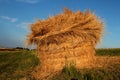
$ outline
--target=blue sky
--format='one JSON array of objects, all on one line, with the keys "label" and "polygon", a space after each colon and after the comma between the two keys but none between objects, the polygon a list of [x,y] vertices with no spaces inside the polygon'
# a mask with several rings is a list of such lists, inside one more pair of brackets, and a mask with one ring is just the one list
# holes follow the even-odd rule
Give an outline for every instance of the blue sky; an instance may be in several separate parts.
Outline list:
[{"label": "blue sky", "polygon": [[18,47],[16,46],[24,47],[26,36],[29,32],[29,27],[28,29],[29,24],[34,22],[38,19],[45,19],[49,16],[52,16],[61,12],[62,12],[63,8],[66,7],[70,8],[73,11],[78,11],[76,10],[84,11],[88,9],[93,12],[98,16],[104,21],[105,25],[104,35],[101,42],[97,47],[104,48],[116,48],[120,47],[120,0],[0,0],[0,47]]}]

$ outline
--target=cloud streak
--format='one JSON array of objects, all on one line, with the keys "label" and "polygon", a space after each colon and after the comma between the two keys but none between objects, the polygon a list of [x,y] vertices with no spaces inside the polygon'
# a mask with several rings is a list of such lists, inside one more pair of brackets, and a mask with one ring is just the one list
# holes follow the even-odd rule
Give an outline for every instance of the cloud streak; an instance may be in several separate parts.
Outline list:
[{"label": "cloud streak", "polygon": [[22,2],[34,4],[40,2],[40,0],[17,0],[15,1]]},{"label": "cloud streak", "polygon": [[19,20],[17,18],[13,18],[6,16],[0,16],[1,19],[7,20],[11,22],[15,22]]},{"label": "cloud streak", "polygon": [[22,23],[15,25],[18,27],[27,31],[29,30],[29,25],[32,23],[28,22],[22,22]]}]

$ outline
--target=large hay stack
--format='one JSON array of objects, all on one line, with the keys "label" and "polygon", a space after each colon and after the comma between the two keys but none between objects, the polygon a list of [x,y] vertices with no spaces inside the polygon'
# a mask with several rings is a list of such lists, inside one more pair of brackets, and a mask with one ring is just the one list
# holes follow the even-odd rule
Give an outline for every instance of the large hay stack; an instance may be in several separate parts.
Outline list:
[{"label": "large hay stack", "polygon": [[40,71],[38,75],[40,77],[42,77],[42,74],[45,75],[43,74],[48,75],[45,73],[50,73],[58,71],[60,71],[66,64],[73,63],[77,66],[75,67],[81,68],[86,66],[93,61],[95,53],[95,47],[96,45],[100,40],[103,28],[103,24],[98,17],[97,17],[92,13],[88,11],[84,12],[80,12],[80,11],[73,12],[66,8],[65,8],[63,13],[56,15],[57,16],[50,17],[45,20],[39,20],[35,23],[31,24],[31,32],[28,36],[27,40],[27,44],[37,44],[37,49],[40,56],[41,64]]}]

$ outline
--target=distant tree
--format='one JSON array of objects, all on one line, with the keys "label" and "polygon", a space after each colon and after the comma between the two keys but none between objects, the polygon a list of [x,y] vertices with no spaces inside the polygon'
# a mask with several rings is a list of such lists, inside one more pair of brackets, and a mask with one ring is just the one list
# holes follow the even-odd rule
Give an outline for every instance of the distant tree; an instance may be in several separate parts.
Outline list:
[{"label": "distant tree", "polygon": [[14,48],[17,49],[23,49],[25,48],[19,47]]}]

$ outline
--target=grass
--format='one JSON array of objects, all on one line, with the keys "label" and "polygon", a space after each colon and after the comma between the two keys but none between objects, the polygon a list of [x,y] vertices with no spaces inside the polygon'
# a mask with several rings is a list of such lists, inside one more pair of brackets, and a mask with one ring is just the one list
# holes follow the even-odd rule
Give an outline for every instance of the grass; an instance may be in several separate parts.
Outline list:
[{"label": "grass", "polygon": [[82,75],[78,69],[76,69],[74,65],[69,65],[71,66],[64,66],[61,72],[62,73],[57,74],[50,79],[51,80],[68,80],[75,79],[73,80],[80,79],[82,78]]},{"label": "grass", "polygon": [[96,55],[99,56],[120,56],[120,48],[109,48],[107,49],[97,49],[96,51]]},{"label": "grass", "polygon": [[107,68],[102,68],[104,69],[99,68],[89,69],[85,69],[79,70],[74,67],[76,66],[71,65],[68,67],[64,67],[62,71],[58,74],[57,74],[50,79],[51,80],[120,80],[120,70],[119,65],[116,65],[112,66],[112,69],[111,67]]},{"label": "grass", "polygon": [[12,52],[0,52],[0,79],[4,80],[8,79],[13,80],[19,80],[21,78],[28,77],[26,78],[31,78],[30,74],[29,74],[33,68],[37,65],[38,65],[39,62],[37,61],[39,61],[36,56],[31,52],[33,51],[16,51],[18,52],[14,51],[10,51]]},{"label": "grass", "polygon": [[[33,68],[39,64],[39,61],[35,54],[35,52],[31,51],[0,51],[0,80],[18,80],[26,78],[28,80],[34,80],[34,78],[31,74],[31,73],[33,70]],[[117,65],[112,65],[112,66],[108,68],[98,69],[87,69],[79,70],[75,68],[76,67],[72,65],[68,67],[69,66],[65,66],[62,71],[58,74],[57,74],[50,79],[53,80],[73,80],[71,79],[76,80],[120,80],[120,65],[119,65],[115,64]],[[98,49],[96,50],[97,54],[95,55],[102,56],[120,56],[120,49]]]}]

